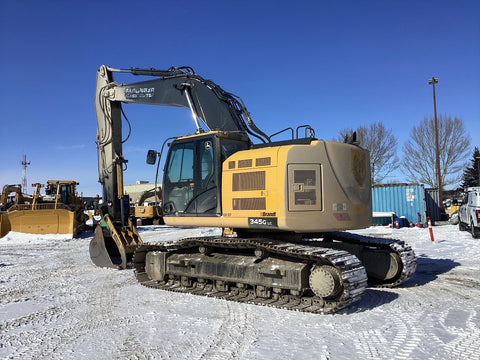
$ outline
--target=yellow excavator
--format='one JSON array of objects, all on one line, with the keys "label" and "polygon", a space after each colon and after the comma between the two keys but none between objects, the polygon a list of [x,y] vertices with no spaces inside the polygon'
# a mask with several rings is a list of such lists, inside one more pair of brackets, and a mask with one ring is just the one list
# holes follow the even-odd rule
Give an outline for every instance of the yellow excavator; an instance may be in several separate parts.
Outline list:
[{"label": "yellow excavator", "polygon": [[9,184],[3,186],[2,192],[0,195],[0,212],[4,212],[8,210],[12,206],[16,204],[21,204],[32,203],[33,198],[25,194],[23,194],[21,184],[7,185]]},{"label": "yellow excavator", "polygon": [[8,206],[0,215],[0,237],[4,236],[10,231],[37,234],[70,234],[74,237],[85,229],[85,221],[84,208],[82,200],[76,193],[76,188],[77,182],[69,180],[48,180],[45,189],[45,195],[41,197],[40,192],[42,184],[38,183],[32,184],[35,188],[32,198],[26,201],[19,187],[6,186],[3,190],[1,199],[1,203],[4,204],[4,197],[7,198],[14,191],[17,195],[15,201]]},{"label": "yellow excavator", "polygon": [[[137,226],[148,225],[160,225],[164,224],[163,219],[163,215],[161,207],[161,186],[156,186],[158,187],[144,191],[140,196],[133,208],[134,216]],[[155,201],[145,201],[152,197],[155,197]]]},{"label": "yellow excavator", "polygon": [[[372,222],[369,152],[357,145],[354,136],[342,143],[316,139],[314,129],[308,125],[285,129],[269,137],[255,125],[242,100],[213,82],[202,78],[189,67],[173,67],[166,70],[148,69],[117,69],[101,65],[97,73],[95,104],[97,119],[97,144],[99,164],[99,181],[103,187],[103,220],[97,227],[90,245],[90,255],[94,265],[124,269],[133,266],[138,281],[148,287],[315,313],[331,313],[347,306],[360,298],[367,285],[393,287],[410,278],[416,269],[416,257],[410,246],[399,240],[363,236],[344,231],[369,227]],[[122,103],[131,103],[183,107],[191,112],[195,125],[195,134],[165,140],[169,141],[162,182],[162,211],[165,224],[180,227],[218,227],[224,229],[221,236],[195,237],[172,241],[143,242],[128,216],[128,200],[123,191],[123,168],[127,161],[122,154]],[[125,84],[114,82],[113,74],[117,72],[146,76],[152,79]],[[163,145],[160,151],[152,150],[147,153],[147,163],[159,166]],[[273,141],[273,137],[286,132],[292,135],[289,140]]]}]

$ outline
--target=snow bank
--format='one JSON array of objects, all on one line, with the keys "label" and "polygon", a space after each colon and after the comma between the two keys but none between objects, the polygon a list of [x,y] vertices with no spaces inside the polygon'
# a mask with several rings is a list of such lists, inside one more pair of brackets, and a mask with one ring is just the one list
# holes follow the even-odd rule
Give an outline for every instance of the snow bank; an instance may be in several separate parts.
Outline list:
[{"label": "snow bank", "polygon": [[18,244],[41,244],[47,242],[55,242],[59,241],[72,240],[72,234],[32,234],[22,233],[10,231],[4,237],[0,238],[0,245],[5,244],[11,243]]}]

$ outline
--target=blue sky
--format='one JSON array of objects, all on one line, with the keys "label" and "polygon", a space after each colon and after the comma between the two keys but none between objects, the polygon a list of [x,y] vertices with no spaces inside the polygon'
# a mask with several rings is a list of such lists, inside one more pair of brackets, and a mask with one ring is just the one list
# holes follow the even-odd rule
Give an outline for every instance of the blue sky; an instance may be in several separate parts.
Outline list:
[{"label": "blue sky", "polygon": [[[399,155],[412,128],[426,116],[433,116],[432,89],[427,80],[433,76],[440,78],[436,88],[438,113],[463,119],[472,140],[472,148],[480,145],[480,1],[451,1],[197,1],[37,1],[2,1],[0,5],[0,66],[2,70],[0,92],[0,186],[22,182],[22,155],[26,154],[31,163],[27,170],[28,192],[32,192],[30,184],[51,179],[74,179],[80,182],[79,190],[86,196],[102,194],[98,182],[95,141],[96,121],[93,103],[96,71],[102,63],[116,68],[190,66],[199,74],[242,98],[257,125],[269,135],[288,126],[312,124],[319,138],[330,140],[337,137],[339,130],[380,121],[397,136]],[[195,129],[188,110],[130,104],[123,108],[133,125],[132,135],[124,147],[124,156],[129,160],[125,183],[133,183],[137,180],[154,181],[155,168],[144,164],[147,149],[159,149],[164,139],[171,136],[192,134]],[[120,82],[135,82],[137,77],[118,77]],[[409,181],[399,174],[388,180]]]}]

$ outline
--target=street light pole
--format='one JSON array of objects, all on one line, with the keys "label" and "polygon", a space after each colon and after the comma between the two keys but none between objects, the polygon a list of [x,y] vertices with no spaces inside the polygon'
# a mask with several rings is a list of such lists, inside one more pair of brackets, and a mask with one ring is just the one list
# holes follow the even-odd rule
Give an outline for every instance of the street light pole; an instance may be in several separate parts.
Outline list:
[{"label": "street light pole", "polygon": [[435,84],[438,83],[438,78],[433,77],[427,81],[430,85],[431,83],[433,87],[433,92],[434,114],[434,120],[435,142],[435,153],[436,161],[435,168],[436,166],[437,179],[439,194],[439,205],[442,212],[444,212],[443,200],[442,177],[441,179],[440,165],[439,142],[438,125],[436,107]]}]

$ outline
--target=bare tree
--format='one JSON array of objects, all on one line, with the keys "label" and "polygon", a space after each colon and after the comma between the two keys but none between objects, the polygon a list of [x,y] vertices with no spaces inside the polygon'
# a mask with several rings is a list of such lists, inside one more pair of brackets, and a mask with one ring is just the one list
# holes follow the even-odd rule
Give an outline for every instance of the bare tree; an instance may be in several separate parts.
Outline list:
[{"label": "bare tree", "polygon": [[342,141],[350,136],[355,131],[357,135],[357,140],[360,146],[370,151],[371,180],[373,185],[381,182],[393,171],[399,167],[398,157],[396,155],[397,141],[391,130],[387,130],[381,122],[374,122],[367,127],[365,126],[359,126],[356,130],[348,129],[344,129],[340,131],[340,140]]},{"label": "bare tree", "polygon": [[[434,118],[428,118],[426,116],[418,126],[414,126],[410,133],[410,138],[405,144],[403,149],[404,153],[404,159],[403,163],[405,171],[417,182],[427,184],[432,187],[438,187],[435,166],[435,143]],[[438,118],[439,146],[441,180],[443,185],[447,185],[454,184],[460,181],[461,177],[460,173],[466,166],[465,160],[470,147],[470,138],[466,132],[463,121],[455,117],[452,121],[451,117],[441,114]]]}]

